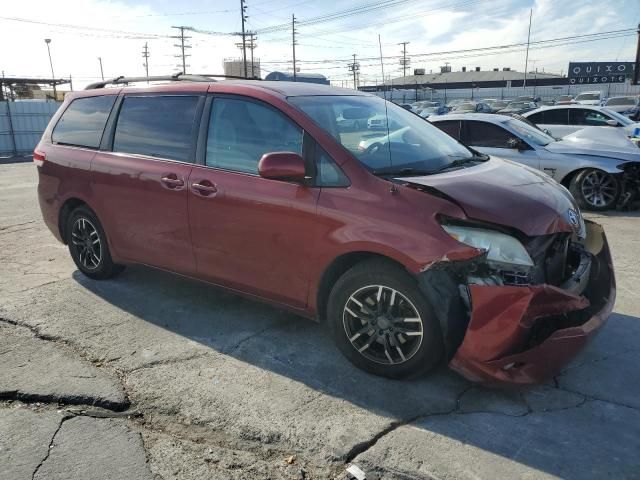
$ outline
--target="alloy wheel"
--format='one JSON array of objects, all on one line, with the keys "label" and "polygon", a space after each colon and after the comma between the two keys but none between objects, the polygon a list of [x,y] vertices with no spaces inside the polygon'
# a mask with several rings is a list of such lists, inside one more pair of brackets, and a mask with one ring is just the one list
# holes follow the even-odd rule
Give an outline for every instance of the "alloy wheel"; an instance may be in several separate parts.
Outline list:
[{"label": "alloy wheel", "polygon": [[81,217],[76,219],[72,227],[71,236],[71,240],[76,250],[79,262],[88,270],[94,270],[99,266],[102,259],[102,246],[100,237],[98,231],[91,221],[84,217]]},{"label": "alloy wheel", "polygon": [[581,189],[585,201],[594,207],[608,207],[614,202],[618,194],[618,185],[616,179],[610,174],[602,171],[594,170],[586,175],[582,180]]},{"label": "alloy wheel", "polygon": [[362,355],[370,361],[387,365],[394,365],[403,363],[411,359],[421,347],[423,336],[423,326],[422,319],[417,309],[410,300],[399,291],[384,285],[371,285],[359,289],[348,298],[343,311],[343,324],[345,332],[352,346]]}]

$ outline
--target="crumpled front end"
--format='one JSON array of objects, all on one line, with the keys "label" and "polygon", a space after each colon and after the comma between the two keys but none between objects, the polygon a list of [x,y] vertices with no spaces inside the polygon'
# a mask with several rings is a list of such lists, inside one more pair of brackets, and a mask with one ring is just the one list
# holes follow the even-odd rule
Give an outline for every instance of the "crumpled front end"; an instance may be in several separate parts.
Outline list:
[{"label": "crumpled front end", "polygon": [[470,380],[490,384],[528,384],[544,382],[560,371],[582,349],[609,317],[615,301],[615,282],[609,247],[602,227],[586,220],[586,240],[582,241],[565,234],[549,235],[532,239],[528,247],[537,266],[526,277],[516,272],[497,272],[483,268],[483,258],[456,264],[442,265],[423,274],[419,281],[434,306],[441,325],[451,367]]}]

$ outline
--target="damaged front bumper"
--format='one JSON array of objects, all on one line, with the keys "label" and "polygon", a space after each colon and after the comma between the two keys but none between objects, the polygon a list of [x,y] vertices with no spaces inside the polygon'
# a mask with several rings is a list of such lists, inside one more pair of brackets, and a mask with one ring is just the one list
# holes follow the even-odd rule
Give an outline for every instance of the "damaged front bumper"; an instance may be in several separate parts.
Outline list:
[{"label": "damaged front bumper", "polygon": [[[592,222],[586,222],[587,236],[582,257],[568,279],[560,286],[545,284],[510,285],[487,282],[483,284],[468,284],[463,290],[447,271],[431,272],[420,281],[421,285],[428,285],[432,296],[437,296],[440,300],[436,312],[441,324],[450,360],[450,367],[472,381],[493,384],[530,384],[543,382],[559,372],[585,345],[604,323],[612,311],[615,300],[615,282],[609,247],[602,227]],[[453,285],[464,291],[461,299],[445,301],[445,291],[452,292]]]}]

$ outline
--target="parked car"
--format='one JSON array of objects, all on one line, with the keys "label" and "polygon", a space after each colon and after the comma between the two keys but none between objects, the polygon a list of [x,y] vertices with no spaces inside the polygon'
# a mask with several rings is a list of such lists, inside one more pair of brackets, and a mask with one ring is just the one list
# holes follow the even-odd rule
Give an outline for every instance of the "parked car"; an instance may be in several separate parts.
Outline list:
[{"label": "parked car", "polygon": [[574,103],[574,99],[573,95],[561,95],[555,99],[555,105],[561,105]]},{"label": "parked car", "polygon": [[430,107],[426,107],[421,109],[419,113],[419,115],[423,118],[429,118],[430,116],[441,115],[448,113],[448,109],[446,107],[442,106],[432,106]]},{"label": "parked car", "polygon": [[[131,79],[119,78],[114,89],[99,81],[88,90],[69,94],[47,128],[33,155],[38,173],[38,194],[44,221],[56,238],[66,244],[79,271],[95,281],[113,277],[128,264],[144,264],[203,280],[325,322],[340,351],[357,366],[375,374],[398,378],[429,371],[445,358],[453,368],[473,381],[520,384],[544,381],[559,371],[603,325],[613,308],[615,285],[608,244],[601,227],[583,218],[571,195],[559,184],[540,172],[469,149],[421,118],[372,94],[307,83],[255,81],[184,82],[148,87],[119,87]],[[403,133],[383,148],[379,142],[360,150],[358,142],[372,137],[370,131],[339,134],[338,114],[352,108],[370,110],[376,116],[389,115],[386,124]]]},{"label": "parked car", "polygon": [[416,113],[414,106],[412,104],[404,103],[403,104],[399,104],[400,107],[411,112]]},{"label": "parked car", "polygon": [[370,130],[382,129],[387,130],[387,123],[389,123],[389,128],[398,128],[393,119],[389,119],[385,113],[377,113],[369,118],[367,126]]},{"label": "parked car", "polygon": [[509,103],[508,101],[502,100],[496,100],[492,102],[488,102],[488,106],[489,104],[491,111],[488,113],[495,113],[507,107]]},{"label": "parked car", "polygon": [[466,102],[462,103],[459,103],[453,106],[450,111],[459,113],[464,112],[476,112],[489,113],[491,112],[491,108],[488,104],[480,102]]},{"label": "parked car", "polygon": [[619,96],[610,98],[606,101],[604,106],[608,109],[628,117],[636,122],[640,120],[640,96]]},{"label": "parked car", "polygon": [[581,208],[598,211],[615,208],[620,201],[627,203],[638,195],[640,184],[640,150],[621,134],[617,141],[601,139],[591,138],[586,134],[570,136],[559,142],[534,126],[510,116],[467,114],[463,115],[450,115],[432,120],[432,123],[455,138],[481,152],[491,156],[496,155],[543,171],[562,184],[572,193]]},{"label": "parked car", "polygon": [[538,107],[535,103],[527,101],[511,101],[506,107],[502,109],[497,111],[497,113],[509,113],[522,114],[531,110],[532,110]]},{"label": "parked car", "polygon": [[584,92],[579,94],[575,97],[574,102],[582,105],[593,105],[600,106],[604,98],[604,94],[600,91],[590,91]]},{"label": "parked car", "polygon": [[440,103],[439,102],[429,101],[420,101],[413,104],[412,103],[414,110],[415,113],[420,114],[424,109],[431,108],[436,108],[440,107]]},{"label": "parked car", "polygon": [[613,127],[622,128],[628,136],[633,136],[636,128],[640,127],[640,123],[635,123],[627,117],[604,107],[577,104],[575,105],[564,105],[560,106],[542,107],[522,114],[541,128],[549,131],[554,137],[561,138],[578,130],[587,126],[597,126],[606,128]]},{"label": "parked car", "polygon": [[525,96],[520,96],[516,97],[511,101],[515,102],[524,102],[535,103],[541,100],[541,98],[536,96],[524,95]]},{"label": "parked car", "polygon": [[362,128],[367,128],[368,124],[367,122],[371,112],[365,109],[351,108],[346,108],[337,118],[337,126],[342,131],[355,130],[359,130]]}]

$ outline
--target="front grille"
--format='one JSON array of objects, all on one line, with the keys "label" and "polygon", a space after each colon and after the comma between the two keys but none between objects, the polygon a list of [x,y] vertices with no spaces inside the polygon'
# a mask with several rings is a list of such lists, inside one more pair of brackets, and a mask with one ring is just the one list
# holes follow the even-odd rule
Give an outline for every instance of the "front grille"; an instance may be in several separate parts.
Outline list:
[{"label": "front grille", "polygon": [[500,274],[504,284],[507,285],[518,286],[529,285],[531,282],[530,274],[526,272],[505,271],[501,271]]}]

